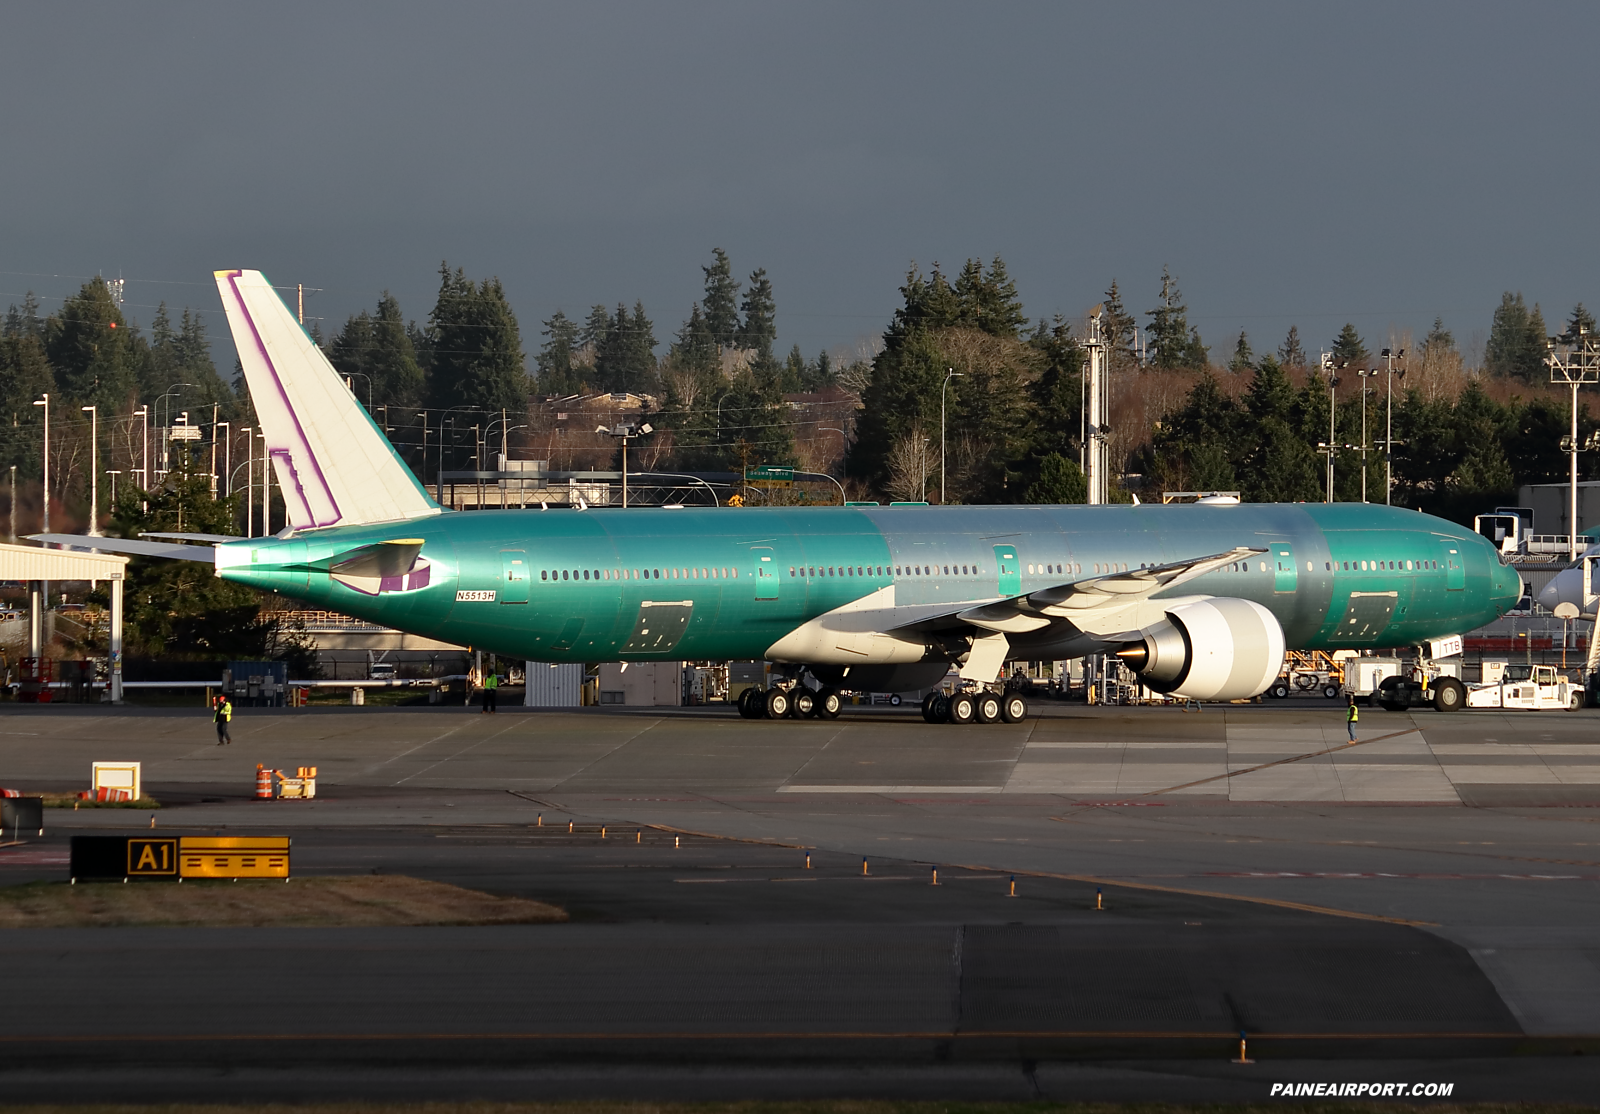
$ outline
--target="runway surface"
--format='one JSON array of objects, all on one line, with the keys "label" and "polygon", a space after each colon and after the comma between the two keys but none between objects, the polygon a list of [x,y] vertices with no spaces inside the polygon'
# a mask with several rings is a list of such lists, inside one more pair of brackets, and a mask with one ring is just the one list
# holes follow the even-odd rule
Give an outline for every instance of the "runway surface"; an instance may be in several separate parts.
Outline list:
[{"label": "runway surface", "polygon": [[[214,747],[204,711],[8,710],[0,720],[0,784],[33,790],[82,787],[92,760],[139,760],[163,830],[292,833],[297,873],[400,872],[562,903],[573,923],[523,928],[11,931],[0,937],[16,994],[38,1006],[0,1019],[0,1061],[22,1094],[101,1073],[149,1098],[226,1097],[245,1082],[276,1096],[416,1094],[694,1096],[840,1094],[1253,1099],[1262,1079],[1460,1079],[1454,1099],[1590,1096],[1600,1083],[1589,1056],[1599,1052],[1600,713],[1363,713],[1358,745],[1346,746],[1340,707],[1317,699],[1203,711],[1054,707],[1018,726],[929,727],[912,713],[863,708],[832,722],[745,722],[722,710],[507,712],[491,717],[459,709],[238,712],[232,747]],[[71,832],[148,829],[145,813],[50,810],[44,839],[0,849],[0,885],[62,876]],[[250,801],[256,765],[320,767],[318,801]],[[1243,1028],[1259,1064],[1227,1066]]]}]

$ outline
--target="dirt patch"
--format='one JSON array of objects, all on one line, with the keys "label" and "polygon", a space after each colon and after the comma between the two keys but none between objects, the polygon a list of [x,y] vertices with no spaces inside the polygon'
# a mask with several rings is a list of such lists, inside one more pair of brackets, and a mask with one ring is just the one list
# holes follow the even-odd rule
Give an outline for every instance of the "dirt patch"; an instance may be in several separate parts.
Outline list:
[{"label": "dirt patch", "polygon": [[521,924],[567,921],[567,913],[558,907],[522,898],[505,897],[400,875],[363,875],[265,880],[120,883],[85,883],[45,882],[0,888],[0,928],[163,926],[210,927],[327,927]]}]

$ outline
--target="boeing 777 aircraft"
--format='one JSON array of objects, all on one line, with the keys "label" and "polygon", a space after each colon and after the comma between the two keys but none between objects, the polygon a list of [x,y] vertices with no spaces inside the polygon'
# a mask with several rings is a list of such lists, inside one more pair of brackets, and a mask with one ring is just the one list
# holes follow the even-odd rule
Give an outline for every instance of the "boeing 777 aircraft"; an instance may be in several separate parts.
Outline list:
[{"label": "boeing 777 aircraft", "polygon": [[[95,538],[96,549],[211,562],[217,575],[409,632],[538,662],[769,659],[781,678],[746,714],[837,716],[838,690],[893,691],[934,686],[957,663],[964,686],[952,699],[924,704],[928,718],[1020,720],[1027,706],[996,688],[1005,661],[1117,653],[1155,690],[1203,700],[1247,698],[1261,693],[1278,677],[1286,649],[1409,645],[1482,626],[1515,604],[1523,586],[1490,543],[1466,528],[1416,512],[1364,504],[1069,506],[857,506],[822,508],[610,508],[445,512],[431,499],[261,273],[230,269],[215,275],[290,522],[275,537],[228,540],[209,546]],[[1453,681],[1435,686],[1440,708],[1459,708],[1463,689]],[[39,535],[37,540],[85,547],[82,535]]]}]

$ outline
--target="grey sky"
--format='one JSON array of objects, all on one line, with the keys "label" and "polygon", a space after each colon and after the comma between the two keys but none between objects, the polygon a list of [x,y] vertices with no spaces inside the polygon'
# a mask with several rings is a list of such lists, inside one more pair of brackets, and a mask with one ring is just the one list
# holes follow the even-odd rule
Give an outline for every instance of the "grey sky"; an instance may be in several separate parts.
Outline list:
[{"label": "grey sky", "polygon": [[276,281],[324,288],[308,307],[333,328],[388,287],[418,319],[431,307],[440,259],[505,281],[531,357],[548,314],[642,298],[664,344],[688,312],[713,245],[728,249],[739,277],[762,265],[775,283],[782,348],[840,346],[883,329],[909,262],[957,267],[966,256],[1004,256],[1032,315],[1082,312],[1116,276],[1135,312],[1153,306],[1162,265],[1171,265],[1204,338],[1221,355],[1242,326],[1266,349],[1295,321],[1313,352],[1350,319],[1374,342],[1442,315],[1461,341],[1486,328],[1502,289],[1520,289],[1556,321],[1579,299],[1594,304],[1595,83],[1584,48],[1600,30],[1600,8],[1575,4],[600,4],[277,4],[9,4],[0,20],[0,306],[31,286],[51,305],[98,269],[127,276],[129,312],[147,324],[156,300],[212,310],[213,336],[226,337],[208,273],[220,266],[261,267]]}]

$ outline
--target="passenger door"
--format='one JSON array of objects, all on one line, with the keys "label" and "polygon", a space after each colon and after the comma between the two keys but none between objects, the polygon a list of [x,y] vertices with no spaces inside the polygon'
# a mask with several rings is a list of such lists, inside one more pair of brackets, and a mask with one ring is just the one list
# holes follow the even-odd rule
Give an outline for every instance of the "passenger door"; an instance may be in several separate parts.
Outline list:
[{"label": "passenger door", "polygon": [[498,598],[502,604],[528,603],[529,599],[529,568],[525,551],[517,550],[501,550],[502,564],[501,591]]},{"label": "passenger door", "polygon": [[996,561],[997,583],[997,594],[1005,598],[1015,597],[1021,594],[1020,564],[1014,545],[995,545],[993,549]]},{"label": "passenger door", "polygon": [[755,580],[755,600],[777,600],[779,596],[779,576],[774,551],[771,547],[751,547]]},{"label": "passenger door", "polygon": [[1274,566],[1274,592],[1279,593],[1291,593],[1297,590],[1297,572],[1293,548],[1289,543],[1281,542],[1268,543]]},{"label": "passenger door", "polygon": [[1446,570],[1446,590],[1463,590],[1465,586],[1465,573],[1460,543],[1450,539],[1441,539],[1440,547],[1444,566]]}]

